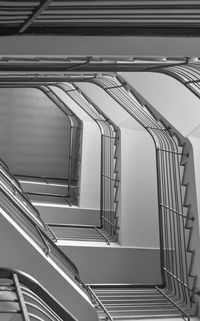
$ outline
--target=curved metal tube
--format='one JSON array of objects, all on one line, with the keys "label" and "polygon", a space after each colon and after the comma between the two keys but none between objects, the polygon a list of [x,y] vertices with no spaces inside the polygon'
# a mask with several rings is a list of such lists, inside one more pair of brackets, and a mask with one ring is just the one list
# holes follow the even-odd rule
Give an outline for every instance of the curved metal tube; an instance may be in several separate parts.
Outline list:
[{"label": "curved metal tube", "polygon": [[99,86],[104,90],[122,107],[147,130],[153,139],[155,144],[157,165],[159,215],[160,235],[161,263],[164,293],[172,299],[179,305],[184,305],[184,309],[188,311],[191,305],[188,278],[186,250],[186,241],[184,228],[186,216],[184,217],[181,185],[180,164],[180,154],[185,152],[179,152],[179,142],[183,138],[176,133],[173,137],[168,125],[162,120],[158,120],[153,116],[153,112],[149,103],[121,77],[117,76],[102,77],[102,76],[89,81]]},{"label": "curved metal tube", "polygon": [[101,225],[100,227],[102,230],[111,241],[116,240],[116,230],[117,226],[116,222],[115,199],[117,194],[117,190],[119,183],[117,179],[117,175],[115,171],[115,157],[116,149],[115,144],[118,138],[119,134],[119,129],[95,103],[84,93],[81,90],[78,86],[73,83],[59,83],[59,84],[54,85],[62,90],[86,112],[97,124],[100,130],[101,134],[101,184],[100,207],[100,211]]},{"label": "curved metal tube", "polygon": [[40,316],[42,312],[45,315],[51,315],[52,319],[57,321],[61,320],[66,321],[77,321],[53,296],[37,281],[34,278],[23,272],[11,269],[5,268],[0,268],[0,284],[2,279],[7,279],[14,283],[15,290],[18,297],[18,299],[23,320],[29,321],[29,317],[31,313],[29,312],[28,307],[29,302],[26,302],[25,297],[27,290],[32,299],[35,303],[35,312],[39,311]]}]

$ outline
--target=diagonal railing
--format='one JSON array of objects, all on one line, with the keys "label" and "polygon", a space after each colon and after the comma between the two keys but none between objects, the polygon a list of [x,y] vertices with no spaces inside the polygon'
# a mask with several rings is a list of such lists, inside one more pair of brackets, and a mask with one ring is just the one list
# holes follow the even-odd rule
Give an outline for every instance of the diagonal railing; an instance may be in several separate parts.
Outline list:
[{"label": "diagonal railing", "polygon": [[[3,174],[0,166],[0,187],[1,195],[0,193],[1,203],[0,209],[3,215],[5,212],[9,217],[19,228],[23,228],[24,233],[35,242],[36,246],[40,248],[46,255],[48,259],[49,258],[55,262],[61,269],[67,273],[69,273],[74,281],[82,282],[80,278],[78,270],[74,264],[59,248],[54,242],[55,238],[54,234],[51,231],[41,218],[39,213],[35,207],[31,203],[21,189],[15,187],[12,181],[14,178],[8,171],[4,166],[3,169]],[[7,178],[9,175],[9,179]],[[47,236],[50,235],[51,237]]]},{"label": "diagonal railing", "polygon": [[34,279],[28,275],[22,272],[17,271],[6,268],[0,268],[0,312],[1,318],[4,318],[6,320],[10,320],[16,316],[17,320],[19,315],[21,320],[25,321],[38,320],[61,321],[76,321],[76,319],[72,316],[70,312],[65,309],[45,288]]},{"label": "diagonal railing", "polygon": [[156,289],[161,293],[180,310],[181,308],[183,316],[189,319],[189,313],[192,304],[190,294],[194,292],[189,283],[188,277],[187,254],[187,243],[185,231],[185,226],[189,220],[193,221],[193,218],[188,215],[184,210],[184,204],[182,187],[181,182],[181,159],[185,159],[189,155],[185,155],[183,149],[183,137],[176,131],[172,131],[171,127],[169,127],[169,123],[162,118],[147,101],[119,76],[97,77],[90,81],[103,89],[121,106],[149,132],[155,144],[157,173],[158,196],[159,212],[160,245],[161,253],[161,269],[163,281],[163,286]]}]

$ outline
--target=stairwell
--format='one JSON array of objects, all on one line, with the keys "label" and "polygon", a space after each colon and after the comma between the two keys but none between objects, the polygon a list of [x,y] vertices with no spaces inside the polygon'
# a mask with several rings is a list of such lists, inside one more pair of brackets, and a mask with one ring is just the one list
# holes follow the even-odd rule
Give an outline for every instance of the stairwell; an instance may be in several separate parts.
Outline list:
[{"label": "stairwell", "polygon": [[[163,279],[163,284],[158,284],[150,287],[145,284],[85,284],[76,271],[72,273],[72,280],[80,287],[87,297],[89,295],[96,309],[100,320],[131,320],[143,318],[182,317],[189,319],[189,315],[196,315],[195,296],[200,293],[195,288],[195,278],[192,274],[193,252],[190,246],[192,235],[192,229],[194,218],[190,211],[191,205],[188,196],[191,187],[186,183],[187,171],[187,162],[190,155],[187,141],[173,128],[169,126],[168,122],[155,112],[149,104],[136,92],[120,82],[120,77],[113,84],[112,80],[99,78],[103,87],[106,83],[106,91],[111,91],[114,99],[118,99],[123,108],[129,108],[129,112],[143,124],[155,140],[157,159],[157,165],[159,181],[159,191],[161,258],[161,268]],[[51,240],[47,236],[47,229],[40,217],[20,190],[15,194],[16,190],[12,182],[12,177],[2,163],[4,186],[7,195],[1,196],[2,203],[5,212],[10,209],[9,215],[11,216],[12,208],[18,206],[19,212],[27,206],[31,209],[23,216],[27,219],[23,222],[20,212],[16,218],[12,213],[12,219],[16,224],[12,224],[19,229],[22,224],[29,236],[42,245],[47,259],[54,254],[58,264],[63,264],[61,257],[69,261]],[[30,233],[33,223],[33,219],[36,221],[34,225],[34,233]],[[129,107],[125,103],[125,96],[129,101]],[[34,214],[31,219],[30,215],[33,209]],[[135,108],[135,115],[130,108]],[[70,263],[69,270],[74,263]],[[114,155],[119,152],[115,149]],[[3,217],[8,219],[8,214]],[[120,95],[116,95],[119,89]],[[14,202],[12,194],[15,195]],[[37,236],[32,236],[36,232]],[[122,99],[116,98],[121,96]],[[48,231],[51,235],[51,230]]]}]

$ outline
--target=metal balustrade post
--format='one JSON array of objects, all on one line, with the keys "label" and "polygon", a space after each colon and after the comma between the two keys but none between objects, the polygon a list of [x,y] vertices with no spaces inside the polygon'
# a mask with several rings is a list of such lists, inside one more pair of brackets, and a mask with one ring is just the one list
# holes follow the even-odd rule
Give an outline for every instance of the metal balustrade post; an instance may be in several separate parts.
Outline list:
[{"label": "metal balustrade post", "polygon": [[21,289],[17,274],[14,273],[13,276],[13,281],[15,286],[16,292],[18,299],[21,311],[21,313],[23,321],[30,321],[30,320],[27,309],[23,295]]},{"label": "metal balustrade post", "polygon": [[68,195],[70,198],[71,184],[71,178],[72,172],[71,174],[72,166],[72,148],[73,132],[73,127],[71,123],[70,130],[69,144],[68,161]]}]

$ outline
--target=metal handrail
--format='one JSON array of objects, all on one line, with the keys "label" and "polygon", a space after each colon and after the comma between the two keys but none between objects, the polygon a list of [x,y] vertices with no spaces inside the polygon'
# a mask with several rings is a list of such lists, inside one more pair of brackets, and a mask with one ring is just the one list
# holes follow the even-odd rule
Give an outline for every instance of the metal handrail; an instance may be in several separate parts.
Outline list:
[{"label": "metal handrail", "polygon": [[107,320],[113,321],[113,319],[109,312],[108,311],[96,295],[89,285],[87,285],[86,288],[92,299],[93,300],[95,300],[100,307],[101,305],[102,310],[103,310],[107,317]]},{"label": "metal handrail", "polygon": [[[17,220],[17,213],[19,213],[20,217],[22,214],[23,219],[21,222],[25,227],[25,223],[29,228],[29,233],[31,230],[33,234],[37,238],[41,239],[43,244],[45,245],[45,252],[47,249],[47,255],[56,255],[57,259],[64,264],[68,271],[70,271],[76,280],[80,280],[79,272],[77,268],[73,262],[64,254],[46,234],[46,228],[47,228],[43,221],[40,218],[42,225],[38,224],[33,219],[24,209],[21,204],[22,203],[18,203],[16,197],[14,198],[13,194],[5,190],[6,185],[3,186],[0,186],[0,189],[2,193],[5,197],[5,202],[9,201],[10,204],[14,205],[17,211],[15,211],[15,215],[13,217],[14,220]],[[8,210],[6,207],[5,209],[8,214]],[[27,199],[26,201],[28,203],[29,203]],[[2,205],[3,207],[3,202]],[[31,206],[34,208],[32,205]]]},{"label": "metal handrail", "polygon": [[163,68],[159,67],[161,68],[156,69],[156,72],[166,74],[170,76],[180,82],[188,89],[199,98],[200,98],[200,93],[199,89],[200,83],[200,62],[195,63],[189,62],[184,63],[186,64],[170,66],[168,68],[163,66]]},{"label": "metal handrail", "polygon": [[44,228],[44,223],[42,219],[41,218],[39,211],[31,204],[27,198],[26,194],[24,194],[22,190],[17,188],[16,187],[16,186],[12,184],[12,181],[8,180],[6,176],[2,173],[4,178],[6,179],[6,183],[7,181],[11,187],[12,191],[12,193],[16,198],[17,199],[18,194],[22,200],[23,205],[26,207],[26,211],[27,209],[27,205],[31,208],[31,212],[32,216],[33,217],[37,218],[37,223],[39,219],[40,225],[42,225]]},{"label": "metal handrail", "polygon": [[[30,313],[27,308],[28,308],[28,301],[27,303],[24,296],[25,294],[25,287],[32,296],[32,298],[35,302],[35,306],[36,310],[45,314],[45,311],[54,316],[56,320],[71,321],[77,321],[75,317],[72,316],[70,312],[65,309],[55,298],[37,281],[34,278],[23,272],[11,269],[5,268],[0,268],[0,279],[7,279],[14,284],[15,291],[17,295],[20,308],[19,314],[20,313],[24,321],[30,321]],[[39,301],[39,307],[36,306]],[[5,312],[9,313],[9,309]]]},{"label": "metal handrail", "polygon": [[[77,188],[77,180],[70,179],[70,187],[68,183],[68,178],[64,179],[65,178],[59,178],[44,176],[23,175],[18,174],[14,174],[14,176],[18,178],[21,183],[25,183],[41,185],[52,186],[67,187],[68,192],[67,192],[66,196],[65,194],[63,195],[59,193],[58,194],[49,192],[32,192],[26,191],[26,195],[29,199],[30,202],[34,202],[30,199],[31,195],[33,196],[45,196],[62,198],[70,207],[73,205],[74,201],[76,198],[76,194],[78,193]],[[29,182],[28,179],[32,179]],[[70,190],[70,196],[69,193],[69,188]],[[52,181],[56,180],[55,181],[55,182]],[[71,196],[74,195],[74,197]]]},{"label": "metal handrail", "polygon": [[[89,225],[71,224],[51,223],[46,223],[46,224],[50,230],[54,235],[54,236],[56,239],[57,240],[59,233],[57,232],[53,232],[52,229],[59,228],[63,228],[68,229],[68,233],[70,228],[74,234],[76,238],[82,241],[89,240],[94,242],[98,240],[100,238],[96,236],[101,236],[101,241],[105,241],[107,243],[106,244],[110,245],[110,243],[109,234],[108,237],[105,233],[104,234],[102,229],[98,228],[94,225]],[[70,238],[71,234],[70,235],[68,234],[66,238],[68,240],[72,239]],[[77,229],[79,232],[79,235],[76,234]],[[82,232],[83,230],[85,237],[80,232]],[[62,239],[66,239],[65,238],[62,234]],[[94,234],[94,231],[98,232]]]},{"label": "metal handrail", "polygon": [[[180,155],[178,142],[182,141],[183,144],[184,139],[177,131],[172,129],[172,127],[162,116],[155,112],[155,110],[145,99],[120,76],[111,76],[107,77],[101,76],[94,78],[89,81],[95,84],[102,88],[108,94],[147,130],[153,139],[155,145],[157,173],[158,191],[159,217],[160,242],[161,256],[161,273],[166,296],[179,306],[184,304],[184,309],[189,310],[191,305],[188,277],[186,251],[187,251],[185,234],[183,206],[180,171]],[[169,216],[172,211],[174,216]],[[168,274],[166,270],[170,271],[171,275]],[[172,130],[174,134],[174,138],[172,135]],[[162,122],[158,121],[162,118]],[[181,283],[177,281],[181,279]],[[162,206],[164,203],[166,207]]]},{"label": "metal handrail", "polygon": [[[44,252],[46,252],[47,247],[47,243],[50,250],[49,252],[48,250],[48,256],[52,256],[57,258],[59,264],[63,265],[67,270],[67,271],[72,273],[73,277],[77,280],[79,280],[80,279],[79,272],[77,268],[73,262],[66,256],[54,242],[50,239],[46,233],[46,228],[42,228],[36,224],[35,223],[30,216],[28,216],[26,212],[16,204],[15,200],[13,200],[0,186],[1,193],[6,197],[3,199],[2,197],[1,206],[3,209],[4,207],[7,214],[9,211],[8,205],[8,201],[13,205],[15,206],[15,212],[14,214],[10,213],[8,214],[13,217],[11,218],[14,220],[19,224],[18,222],[20,222],[20,226],[23,226],[26,231],[30,236],[33,239],[37,242],[39,246],[43,249],[43,245],[45,246],[44,248]],[[3,201],[3,200],[5,199],[5,207]]]},{"label": "metal handrail", "polygon": [[[26,180],[31,179],[34,179],[32,180],[37,179],[41,180],[45,183],[50,185],[55,183],[51,182],[48,181],[53,181],[55,181],[53,180],[66,183],[68,180],[68,178],[58,177],[41,176],[33,175],[27,175],[21,174],[23,175],[17,174],[14,173],[13,176],[17,178],[18,178],[17,182],[19,183],[18,180],[23,180],[21,181],[27,182],[25,181],[27,180],[24,181],[23,178],[28,179]],[[39,182],[40,184],[40,181]]]},{"label": "metal handrail", "polygon": [[31,195],[34,196],[47,196],[55,198],[57,197],[65,200],[67,204],[68,204],[71,208],[72,204],[69,199],[69,195],[55,193],[45,192],[27,192],[27,194],[31,196]]},{"label": "metal handrail", "polygon": [[[115,205],[118,185],[117,187],[113,182],[118,182],[119,184],[119,179],[116,179],[115,164],[115,144],[119,136],[119,129],[97,105],[84,93],[82,91],[78,86],[73,83],[65,83],[63,84],[59,83],[55,85],[62,90],[86,112],[97,124],[100,130],[101,134],[101,167],[100,208],[100,212],[101,226],[97,227],[99,232],[101,229],[105,239],[106,238],[112,240],[116,240],[117,224],[113,224],[117,214],[115,211]],[[106,240],[106,244],[110,243]],[[111,224],[107,224],[110,222]],[[106,236],[104,235],[106,232]]]},{"label": "metal handrail", "polygon": [[[77,202],[78,193],[78,189],[74,194],[73,190],[71,194],[71,180],[74,181],[74,175],[78,172],[78,168],[79,164],[77,161],[78,158],[79,162],[80,160],[79,154],[76,159],[72,158],[74,151],[73,152],[74,143],[73,145],[74,136],[77,141],[77,136],[79,140],[80,138],[82,127],[82,122],[74,113],[61,99],[51,88],[51,87],[46,85],[42,85],[40,86],[36,86],[34,87],[40,90],[63,112],[68,120],[70,128],[69,150],[68,155],[68,165],[67,169],[68,181],[68,195],[74,198],[73,202]],[[80,153],[80,149],[78,152]]]}]

